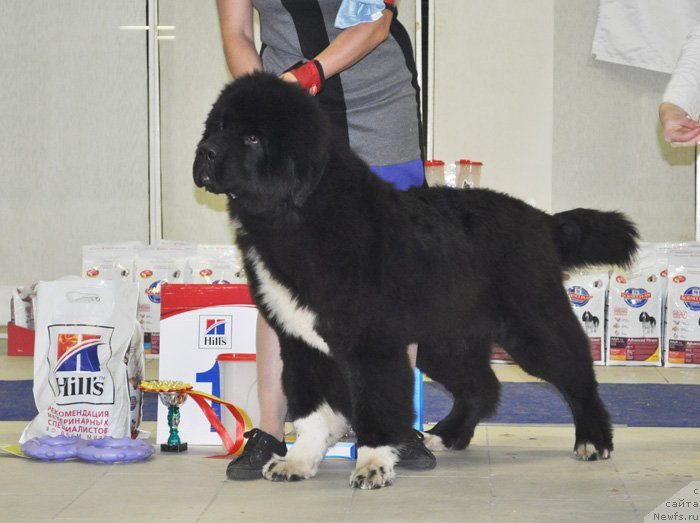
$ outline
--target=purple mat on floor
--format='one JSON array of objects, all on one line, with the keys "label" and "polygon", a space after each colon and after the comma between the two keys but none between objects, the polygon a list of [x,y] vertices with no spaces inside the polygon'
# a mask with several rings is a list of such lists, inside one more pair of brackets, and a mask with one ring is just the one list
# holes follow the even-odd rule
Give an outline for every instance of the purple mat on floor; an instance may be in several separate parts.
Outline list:
[{"label": "purple mat on floor", "polygon": [[[610,413],[613,424],[641,427],[700,427],[700,385],[640,384],[622,384],[600,383],[599,388],[600,394]],[[553,386],[547,383],[535,382],[522,383],[502,382],[500,406],[497,415],[484,421],[498,423],[548,423],[571,424],[572,418],[568,406]],[[424,388],[424,423],[435,423],[444,417],[449,411],[452,404],[450,395],[438,384],[428,382]]]},{"label": "purple mat on floor", "polygon": [[[642,427],[700,427],[700,385],[640,384],[617,384],[603,383],[599,385],[601,395],[609,410],[614,424]],[[525,383],[503,382],[500,407],[497,415],[485,421],[500,423],[550,423],[571,424],[572,420],[568,407],[554,388],[546,383]],[[0,421],[30,421],[36,414],[32,392],[32,380],[0,381]],[[424,391],[424,419],[427,424],[437,422],[448,413],[452,403],[449,395],[439,384],[427,382]],[[144,398],[144,421],[156,421],[157,394],[146,394]]]}]

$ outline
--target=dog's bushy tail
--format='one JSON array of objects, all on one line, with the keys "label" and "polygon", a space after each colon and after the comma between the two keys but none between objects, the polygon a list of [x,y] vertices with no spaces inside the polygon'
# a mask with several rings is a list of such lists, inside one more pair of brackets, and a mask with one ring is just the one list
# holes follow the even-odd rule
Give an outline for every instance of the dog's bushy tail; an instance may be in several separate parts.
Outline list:
[{"label": "dog's bushy tail", "polygon": [[553,216],[555,223],[555,240],[559,248],[561,258],[562,268],[568,268],[589,265],[597,265],[601,264],[625,266],[629,265],[637,249],[638,232],[636,226],[621,213],[617,212],[607,212],[581,208],[554,214]]}]

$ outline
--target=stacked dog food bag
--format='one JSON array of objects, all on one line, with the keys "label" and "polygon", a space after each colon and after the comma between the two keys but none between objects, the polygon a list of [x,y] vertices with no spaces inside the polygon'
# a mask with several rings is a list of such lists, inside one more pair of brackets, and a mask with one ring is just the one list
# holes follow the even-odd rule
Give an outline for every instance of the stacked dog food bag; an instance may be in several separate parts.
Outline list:
[{"label": "stacked dog food bag", "polygon": [[700,367],[700,244],[693,242],[661,242],[642,244],[632,265],[626,268],[616,267],[612,269],[591,267],[563,273],[563,282],[573,310],[590,340],[592,356],[596,365],[628,366]]},{"label": "stacked dog food bag", "polygon": [[665,366],[672,367],[700,367],[700,247],[674,250],[669,253],[667,307],[663,349]]}]

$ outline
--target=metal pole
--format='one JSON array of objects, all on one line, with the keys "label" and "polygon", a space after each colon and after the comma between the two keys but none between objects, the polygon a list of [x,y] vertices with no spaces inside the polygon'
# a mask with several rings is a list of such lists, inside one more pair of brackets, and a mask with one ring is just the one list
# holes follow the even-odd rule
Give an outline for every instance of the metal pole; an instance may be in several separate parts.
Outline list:
[{"label": "metal pole", "polygon": [[696,241],[700,241],[700,146],[696,146],[696,150],[697,156],[696,155],[695,174],[695,237]]},{"label": "metal pole", "polygon": [[149,241],[152,245],[162,238],[162,201],[160,155],[160,118],[159,95],[159,64],[158,41],[158,0],[148,0],[147,4],[148,12],[148,29],[147,33],[148,57],[148,85],[149,159]]}]

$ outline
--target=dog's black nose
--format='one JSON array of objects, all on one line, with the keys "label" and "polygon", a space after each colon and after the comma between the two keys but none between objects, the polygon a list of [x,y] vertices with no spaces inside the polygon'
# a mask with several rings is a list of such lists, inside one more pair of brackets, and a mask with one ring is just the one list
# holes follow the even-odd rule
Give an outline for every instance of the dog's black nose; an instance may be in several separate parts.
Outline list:
[{"label": "dog's black nose", "polygon": [[211,173],[213,166],[214,159],[216,158],[216,153],[209,148],[199,145],[197,149],[193,166],[193,172],[195,184],[199,187],[208,187],[212,185]]}]

